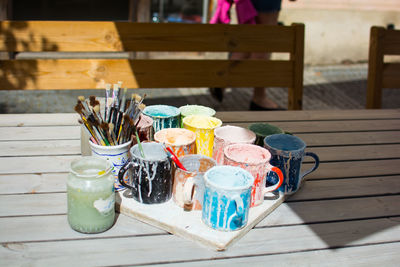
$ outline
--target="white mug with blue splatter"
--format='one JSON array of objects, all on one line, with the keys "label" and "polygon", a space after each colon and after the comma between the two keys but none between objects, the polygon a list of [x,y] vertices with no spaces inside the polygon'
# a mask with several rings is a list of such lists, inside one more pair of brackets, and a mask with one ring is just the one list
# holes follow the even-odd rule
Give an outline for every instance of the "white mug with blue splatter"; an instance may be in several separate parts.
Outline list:
[{"label": "white mug with blue splatter", "polygon": [[207,171],[204,176],[205,188],[202,212],[202,220],[205,224],[214,229],[224,231],[232,231],[241,229],[247,224],[251,200],[251,189],[254,182],[253,176],[248,172],[240,167],[228,166],[215,166]]},{"label": "white mug with blue splatter", "polygon": [[144,114],[152,118],[153,119],[153,123],[154,133],[166,128],[180,128],[180,111],[177,107],[166,105],[150,105],[152,106],[147,106],[143,111]]},{"label": "white mug with blue splatter", "polygon": [[[111,166],[113,166],[112,172],[115,178],[114,186],[116,191],[127,189],[119,183],[118,176],[119,171],[124,164],[128,162],[129,154],[129,149],[132,142],[130,141],[120,145],[112,146],[103,146],[92,143],[89,139],[89,144],[92,152],[92,156],[103,158],[110,162]],[[124,179],[128,184],[129,178],[127,174]]]}]

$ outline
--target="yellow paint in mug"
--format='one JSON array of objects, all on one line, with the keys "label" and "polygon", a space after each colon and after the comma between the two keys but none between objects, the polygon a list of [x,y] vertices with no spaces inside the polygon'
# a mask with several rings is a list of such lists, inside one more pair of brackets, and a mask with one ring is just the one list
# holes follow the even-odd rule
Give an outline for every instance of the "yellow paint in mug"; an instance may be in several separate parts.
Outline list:
[{"label": "yellow paint in mug", "polygon": [[200,115],[191,115],[184,118],[183,121],[184,128],[193,131],[196,135],[196,153],[204,155],[212,158],[213,149],[214,137],[214,130],[222,125],[222,121],[218,118]]}]

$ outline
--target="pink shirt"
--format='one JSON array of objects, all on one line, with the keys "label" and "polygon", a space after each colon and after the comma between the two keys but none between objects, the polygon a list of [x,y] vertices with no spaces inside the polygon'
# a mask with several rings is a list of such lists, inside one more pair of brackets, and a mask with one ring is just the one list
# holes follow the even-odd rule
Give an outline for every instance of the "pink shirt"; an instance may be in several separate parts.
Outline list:
[{"label": "pink shirt", "polygon": [[[256,24],[255,19],[257,12],[252,4],[250,0],[234,0],[236,7],[236,11],[238,19],[238,24]],[[229,13],[232,3],[228,0],[218,0],[216,10],[210,22],[212,24],[230,24],[230,13]]]}]

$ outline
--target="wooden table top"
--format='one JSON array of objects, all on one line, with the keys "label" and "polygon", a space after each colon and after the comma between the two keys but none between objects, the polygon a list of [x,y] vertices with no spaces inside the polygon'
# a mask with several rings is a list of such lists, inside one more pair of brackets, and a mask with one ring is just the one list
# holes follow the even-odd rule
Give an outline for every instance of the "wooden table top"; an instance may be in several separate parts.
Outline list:
[{"label": "wooden table top", "polygon": [[[307,144],[307,150],[318,154],[321,161],[319,168],[309,176],[301,190],[289,198],[238,241],[225,251],[217,252],[121,214],[117,218],[115,225],[105,233],[88,235],[76,232],[70,228],[67,221],[66,180],[70,162],[80,156],[80,131],[76,114],[0,114],[0,266],[34,265],[39,266],[76,266],[161,265],[203,266],[226,265],[240,266],[244,264],[276,266],[364,265],[397,266],[400,258],[400,109],[392,110],[355,110],[253,112],[220,112],[216,114],[225,124],[244,126],[257,121],[268,122],[284,129],[303,139]],[[303,168],[309,167],[312,163],[306,160]]]}]

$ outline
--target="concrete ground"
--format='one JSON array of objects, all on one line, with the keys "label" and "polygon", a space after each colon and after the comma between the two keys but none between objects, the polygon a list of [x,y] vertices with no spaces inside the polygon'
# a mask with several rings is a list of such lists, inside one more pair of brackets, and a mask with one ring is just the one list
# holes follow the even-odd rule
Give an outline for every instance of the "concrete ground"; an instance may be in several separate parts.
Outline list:
[{"label": "concrete ground", "polygon": [[[365,109],[366,96],[367,64],[355,64],[343,65],[328,66],[306,66],[304,70],[303,110],[349,109]],[[0,90],[0,113],[55,113],[74,112],[73,108],[76,103],[77,96],[82,95],[88,97],[89,95],[104,96],[104,90],[61,90],[39,91],[6,91]],[[251,88],[235,88],[226,90],[222,104],[215,100],[210,95],[207,88],[197,88],[193,89],[129,89],[129,95],[134,92],[143,95],[145,92],[148,96],[144,102],[146,105],[159,104],[166,104],[179,107],[188,104],[199,104],[209,106],[218,111],[233,111],[248,110],[252,92]],[[383,96],[383,108],[400,108],[400,90],[390,89],[384,89]],[[287,107],[287,88],[269,88],[267,92],[271,98],[282,107]]]}]

